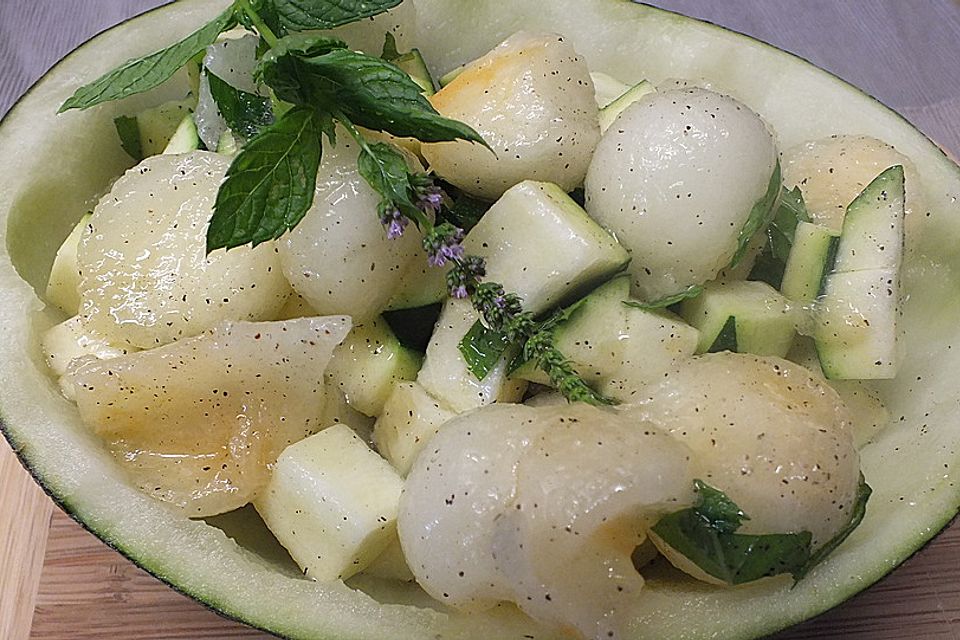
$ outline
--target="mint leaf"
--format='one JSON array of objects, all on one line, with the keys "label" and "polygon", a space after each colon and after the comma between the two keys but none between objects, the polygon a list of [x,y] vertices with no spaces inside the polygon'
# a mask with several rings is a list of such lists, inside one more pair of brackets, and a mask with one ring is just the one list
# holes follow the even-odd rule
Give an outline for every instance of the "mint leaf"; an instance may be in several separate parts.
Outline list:
[{"label": "mint leaf", "polygon": [[415,220],[422,215],[413,199],[413,186],[410,181],[410,173],[404,156],[391,145],[384,143],[373,143],[362,149],[358,159],[358,168],[361,175],[366,181],[382,198],[384,203],[397,207],[401,212]]},{"label": "mint leaf", "polygon": [[865,516],[867,504],[872,493],[872,489],[865,481],[863,474],[861,472],[857,495],[851,513],[851,517],[847,524],[831,539],[814,552],[807,563],[798,572],[794,574],[797,580],[803,578],[809,571],[837,548],[859,525]]},{"label": "mint leaf", "polygon": [[294,107],[250,141],[235,158],[217,195],[214,212],[207,233],[207,251],[250,244],[255,245],[280,236],[299,222],[312,204],[321,154],[321,135],[329,117],[307,107]]},{"label": "mint leaf", "polygon": [[811,532],[756,535],[735,533],[746,516],[725,494],[698,480],[695,484],[699,499],[695,506],[663,517],[652,529],[656,535],[708,574],[732,585],[740,584],[787,572],[799,578],[811,559]]},{"label": "mint leaf", "polygon": [[82,86],[67,100],[61,105],[58,114],[70,109],[85,109],[104,102],[116,100],[147,91],[158,86],[168,79],[195,56],[215,41],[220,33],[234,26],[237,22],[232,7],[208,24],[171,46],[145,57],[131,60],[89,84]]},{"label": "mint leaf", "polygon": [[490,204],[473,198],[465,194],[461,194],[454,198],[452,206],[443,210],[441,216],[443,220],[451,223],[467,232],[468,232],[475,226],[490,207]]},{"label": "mint leaf", "polygon": [[255,73],[256,78],[262,81],[272,88],[278,99],[291,103],[305,105],[316,104],[314,97],[318,91],[305,66],[304,59],[325,54],[336,49],[346,48],[346,43],[336,38],[309,34],[293,34],[282,38],[263,56]]},{"label": "mint leaf", "polygon": [[422,89],[403,70],[381,59],[341,48],[318,55],[301,48],[288,47],[284,50],[275,49],[261,62],[260,77],[285,101],[314,105],[332,112],[340,112],[355,124],[370,129],[385,131],[400,137],[413,137],[426,142],[446,141],[460,139],[486,144],[478,133],[467,125],[441,116],[421,93]]},{"label": "mint leaf", "polygon": [[760,200],[755,203],[748,218],[738,236],[737,248],[728,268],[733,268],[738,264],[745,254],[754,235],[766,227],[777,211],[776,204],[782,189],[781,168],[778,159],[770,179],[767,190]]},{"label": "mint leaf", "polygon": [[120,116],[114,119],[114,124],[121,142],[121,146],[126,153],[132,158],[138,162],[144,159],[140,135],[139,125],[136,117],[126,116]]},{"label": "mint leaf", "polygon": [[264,4],[269,4],[282,26],[291,31],[301,31],[330,29],[382,13],[400,4],[403,0],[270,0]]},{"label": "mint leaf", "polygon": [[205,71],[211,93],[219,111],[230,129],[236,134],[247,140],[251,139],[264,127],[272,123],[274,119],[270,98],[240,90],[234,87],[208,70]]},{"label": "mint leaf", "polygon": [[623,301],[623,305],[648,310],[654,310],[666,308],[683,301],[684,299],[698,297],[703,291],[703,286],[699,285],[691,285],[682,291],[653,301],[647,302],[628,300]]},{"label": "mint leaf", "polygon": [[783,187],[779,205],[767,229],[768,240],[750,273],[749,279],[763,281],[778,289],[781,285],[786,264],[793,243],[796,227],[799,221],[809,222],[810,220],[799,186],[790,191]]},{"label": "mint leaf", "polygon": [[396,40],[392,33],[388,31],[385,34],[384,44],[382,49],[381,58],[391,62],[396,60],[402,56],[397,49]]},{"label": "mint leaf", "polygon": [[496,365],[500,358],[511,344],[504,334],[485,327],[478,319],[465,335],[458,345],[459,350],[465,361],[469,370],[477,380],[483,380]]}]

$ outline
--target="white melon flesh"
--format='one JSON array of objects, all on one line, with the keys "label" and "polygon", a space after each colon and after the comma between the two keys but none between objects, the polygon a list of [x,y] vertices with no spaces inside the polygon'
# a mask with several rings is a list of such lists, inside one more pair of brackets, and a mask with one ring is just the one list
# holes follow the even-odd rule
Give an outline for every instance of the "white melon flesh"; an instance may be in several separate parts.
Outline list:
[{"label": "white melon flesh", "polygon": [[210,516],[243,506],[258,494],[269,477],[268,469],[282,449],[328,425],[317,422],[324,408],[323,375],[333,350],[351,328],[348,317],[328,317],[265,323],[224,323],[202,335],[159,348],[87,365],[71,375],[80,414],[85,423],[109,444],[115,456],[142,490],[179,508],[188,516]]},{"label": "white melon flesh", "polygon": [[846,408],[836,392],[798,365],[776,358],[726,352],[696,357],[667,376],[661,383],[647,388],[637,408],[625,410],[646,417],[692,449],[699,479],[727,494],[750,518],[738,531],[759,534],[811,531],[814,548],[832,538],[849,520],[859,485],[860,466]]},{"label": "white melon flesh", "polygon": [[914,248],[919,242],[927,207],[926,199],[916,167],[909,158],[889,144],[869,136],[834,135],[826,138],[805,142],[785,150],[783,156],[783,172],[784,184],[787,188],[800,187],[806,208],[813,222],[839,233],[842,229],[847,206],[884,170],[895,165],[904,166],[904,186],[906,194],[904,206],[904,228],[908,250]]},{"label": "white melon flesh", "polygon": [[583,60],[563,36],[521,33],[512,36],[486,55],[471,64],[450,83],[429,99],[442,115],[464,122],[480,133],[491,149],[464,141],[424,144],[421,150],[429,165],[443,178],[474,196],[494,201],[509,188],[525,179],[556,183],[567,192],[582,184],[594,148],[600,138],[599,119],[593,83]]},{"label": "white melon flesh", "polygon": [[395,538],[396,515],[403,482],[389,464],[373,451],[346,425],[336,425],[286,448],[277,460],[269,483],[254,504],[267,525],[309,578],[320,581],[345,579],[362,570],[382,553]]},{"label": "white melon flesh", "polygon": [[78,316],[74,316],[48,330],[41,339],[41,349],[52,372],[58,377],[66,374],[72,361],[87,356],[92,356],[99,359],[108,359],[117,357],[138,350],[124,345],[117,345],[102,337],[86,330]]},{"label": "white melon flesh", "polygon": [[377,214],[381,198],[361,176],[357,167],[358,147],[347,132],[340,130],[336,147],[326,143],[318,174],[313,205],[296,228],[278,241],[280,260],[284,274],[294,289],[320,315],[339,313],[350,315],[357,324],[372,319],[388,306],[408,270],[416,261],[426,262],[418,231],[411,226],[401,238],[389,240]]},{"label": "white melon flesh", "polygon": [[594,154],[585,183],[586,210],[602,225],[611,230],[631,254],[632,293],[644,301],[657,301],[713,279],[734,258],[741,240],[740,235],[758,202],[768,209],[772,202],[767,198],[778,157],[773,136],[764,121],[743,104],[731,98],[698,87],[647,94],[628,107],[604,135]]},{"label": "white melon flesh", "polygon": [[273,243],[206,254],[206,233],[218,189],[230,160],[207,151],[187,154],[153,156],[121,176],[96,207],[82,238],[79,253],[81,316],[89,329],[108,338],[145,349],[197,334],[224,320],[260,320],[274,317],[291,292],[281,272]]},{"label": "white melon flesh", "polygon": [[47,299],[65,313],[75,315],[78,311],[80,304],[80,297],[78,289],[80,277],[78,258],[79,243],[90,216],[88,214],[83,216],[61,245],[57,251],[47,284],[45,295]]}]

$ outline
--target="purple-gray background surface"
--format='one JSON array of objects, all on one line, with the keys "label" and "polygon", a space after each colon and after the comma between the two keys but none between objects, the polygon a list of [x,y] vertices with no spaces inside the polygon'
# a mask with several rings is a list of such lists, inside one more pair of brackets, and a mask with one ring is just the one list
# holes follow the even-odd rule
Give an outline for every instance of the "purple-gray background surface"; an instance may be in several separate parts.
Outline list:
[{"label": "purple-gray background surface", "polygon": [[[705,19],[754,36],[798,54],[850,81],[902,113],[933,139],[960,158],[960,0],[655,0],[653,4]],[[955,588],[942,588],[960,576],[960,535],[944,535],[881,584],[837,610],[778,637],[793,640],[804,638],[913,639],[960,640],[960,599]],[[0,0],[0,115],[6,112],[17,98],[59,58],[92,35],[132,15],[163,4],[166,0]]]}]

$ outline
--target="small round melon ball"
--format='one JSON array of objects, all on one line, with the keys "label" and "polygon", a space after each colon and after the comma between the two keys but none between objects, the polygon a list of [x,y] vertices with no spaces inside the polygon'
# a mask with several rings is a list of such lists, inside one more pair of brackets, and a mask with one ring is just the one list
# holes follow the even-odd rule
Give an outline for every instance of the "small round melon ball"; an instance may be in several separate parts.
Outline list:
[{"label": "small round melon ball", "polygon": [[811,531],[813,549],[830,539],[849,521],[859,485],[860,467],[847,410],[836,392],[801,366],[781,359],[726,352],[697,357],[668,375],[662,382],[649,388],[639,407],[625,410],[638,411],[692,449],[699,479],[726,494],[750,517],[738,532],[760,534]]},{"label": "small round melon ball", "polygon": [[803,143],[786,150],[783,155],[784,185],[788,188],[799,186],[812,221],[839,232],[842,228],[846,208],[874,178],[887,168],[898,164],[904,166],[905,208],[904,230],[908,247],[915,246],[925,215],[926,205],[918,173],[910,159],[886,143],[868,136],[835,135],[830,137]]},{"label": "small round melon ball", "polygon": [[494,200],[515,184],[527,179],[555,183],[568,192],[582,184],[592,152],[600,137],[598,108],[594,95],[594,87],[584,60],[561,35],[535,35],[519,32],[470,65],[454,80],[431,98],[432,105],[443,115],[466,123],[478,131],[496,154],[480,145],[461,141],[424,144],[421,151],[431,167],[446,180],[474,196]]},{"label": "small round melon ball", "polygon": [[777,150],[773,135],[759,116],[737,100],[702,88],[684,88],[649,94],[626,109],[605,133],[594,154],[585,183],[586,209],[594,219],[609,229],[632,254],[630,268],[633,294],[646,301],[660,300],[712,279],[735,257],[741,231],[757,204],[766,202],[779,186],[770,184],[777,165]]},{"label": "small round melon ball", "polygon": [[280,260],[284,274],[294,289],[318,315],[344,314],[352,316],[355,324],[375,318],[387,305],[396,292],[407,270],[415,263],[426,260],[416,228],[410,226],[400,238],[389,239],[378,215],[380,197],[361,176],[357,167],[358,147],[345,131],[339,130],[336,146],[326,145],[319,169],[313,205],[298,226],[278,241]]},{"label": "small round melon ball", "polygon": [[183,337],[196,335],[224,320],[263,320],[272,318],[284,304],[291,291],[280,270],[275,245],[270,241],[252,249],[247,246],[206,254],[206,234],[218,190],[231,160],[222,155],[200,151],[186,154],[152,156],[124,174],[96,206],[80,245],[78,255],[81,303],[80,314],[86,328],[112,340],[142,348],[156,347]]}]

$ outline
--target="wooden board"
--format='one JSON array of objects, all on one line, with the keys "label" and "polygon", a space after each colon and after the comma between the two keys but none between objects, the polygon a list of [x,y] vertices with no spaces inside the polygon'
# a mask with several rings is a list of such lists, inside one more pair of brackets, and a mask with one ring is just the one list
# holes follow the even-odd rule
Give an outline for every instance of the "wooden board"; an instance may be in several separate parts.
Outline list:
[{"label": "wooden board", "polygon": [[[268,636],[222,618],[157,581],[102,544],[54,507],[17,463],[6,444],[0,441],[0,640],[234,638],[264,638]],[[856,84],[897,109],[956,155],[960,155],[960,75],[954,62],[960,59],[960,5],[954,0],[926,0],[922,3],[882,0],[865,3],[797,2],[793,0],[741,0],[737,2],[708,2],[704,0],[654,0],[657,4],[718,22],[794,51]],[[827,639],[865,640],[960,639],[960,526],[956,524],[882,582],[832,612],[778,636],[776,640]],[[0,70],[0,113],[58,58],[100,29],[167,0],[0,0],[0,45],[6,65]]]}]

